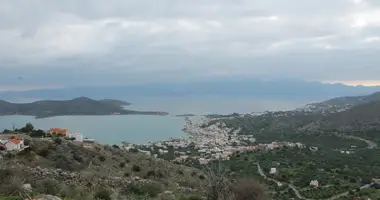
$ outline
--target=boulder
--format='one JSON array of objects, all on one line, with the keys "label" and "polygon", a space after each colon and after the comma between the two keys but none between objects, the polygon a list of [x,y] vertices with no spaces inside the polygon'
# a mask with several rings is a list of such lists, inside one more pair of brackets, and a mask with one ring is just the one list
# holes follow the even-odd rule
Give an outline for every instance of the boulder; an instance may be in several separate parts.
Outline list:
[{"label": "boulder", "polygon": [[32,191],[32,187],[31,184],[23,184],[22,188],[26,191],[31,192]]}]

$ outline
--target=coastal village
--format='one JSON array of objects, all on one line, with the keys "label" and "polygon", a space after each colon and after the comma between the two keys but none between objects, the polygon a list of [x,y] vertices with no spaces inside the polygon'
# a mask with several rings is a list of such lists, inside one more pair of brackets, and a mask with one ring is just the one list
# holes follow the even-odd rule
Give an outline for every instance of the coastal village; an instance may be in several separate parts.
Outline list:
[{"label": "coastal village", "polygon": [[[124,142],[121,148],[128,149],[136,149],[139,151],[155,157],[164,158],[169,158],[168,160],[175,162],[185,162],[189,160],[195,160],[199,162],[199,164],[206,164],[210,161],[220,159],[225,160],[229,160],[234,153],[261,150],[269,150],[282,147],[284,146],[304,148],[306,146],[300,143],[284,142],[274,142],[267,144],[257,144],[255,138],[251,135],[238,135],[239,130],[233,130],[226,127],[225,124],[217,123],[208,127],[209,119],[205,118],[205,119],[194,120],[187,117],[185,121],[186,121],[183,131],[189,134],[189,136],[182,139],[173,139],[166,141],[155,142],[142,145],[137,145],[130,143]],[[171,156],[165,156],[169,154]]]}]

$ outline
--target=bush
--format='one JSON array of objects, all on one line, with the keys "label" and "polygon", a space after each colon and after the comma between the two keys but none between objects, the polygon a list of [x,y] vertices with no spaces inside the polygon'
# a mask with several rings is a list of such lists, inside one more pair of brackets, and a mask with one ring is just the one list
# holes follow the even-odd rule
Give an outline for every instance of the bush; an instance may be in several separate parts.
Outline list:
[{"label": "bush", "polygon": [[119,146],[114,144],[114,145],[111,146],[114,148],[115,148],[119,149],[120,147]]},{"label": "bush", "polygon": [[50,179],[49,178],[45,179],[36,181],[34,188],[36,188],[36,192],[37,191],[40,193],[53,195],[57,195],[60,193],[61,189],[59,182],[53,179]]},{"label": "bush", "polygon": [[60,138],[55,138],[54,140],[54,144],[55,143],[59,145],[62,144],[62,139]]},{"label": "bush", "polygon": [[132,167],[132,171],[135,172],[140,172],[141,171],[141,167],[137,165],[133,165]]},{"label": "bush", "polygon": [[196,176],[198,174],[194,171],[192,171],[191,174],[192,177]]},{"label": "bush", "polygon": [[126,163],[125,162],[121,162],[119,165],[120,168],[124,168],[126,165]]},{"label": "bush", "polygon": [[126,172],[124,174],[125,177],[129,177],[130,175],[130,173]]},{"label": "bush", "polygon": [[101,155],[100,157],[99,155],[99,159],[102,163],[103,162],[107,159],[105,157]]},{"label": "bush", "polygon": [[235,200],[267,200],[268,198],[266,191],[260,184],[255,181],[246,179],[242,179],[244,180],[239,180],[237,183],[236,182],[232,188],[232,191],[235,198]]},{"label": "bush", "polygon": [[111,200],[111,191],[106,188],[102,187],[100,189],[99,187],[95,193],[94,198],[96,199],[107,200]]},{"label": "bush", "polygon": [[37,151],[37,153],[39,156],[46,157],[49,155],[49,150],[46,146],[46,148],[43,148]]},{"label": "bush", "polygon": [[184,172],[180,170],[177,170],[177,174],[182,175],[184,175]]},{"label": "bush", "polygon": [[22,186],[22,182],[18,177],[11,175],[6,175],[7,177],[4,181],[3,179],[0,185],[0,194],[5,195],[12,195],[23,191]]},{"label": "bush", "polygon": [[123,189],[122,194],[124,194],[124,195],[132,193],[138,195],[147,195],[151,197],[155,197],[163,191],[163,187],[159,184],[153,183],[134,183],[129,185],[128,185]]},{"label": "bush", "polygon": [[139,149],[133,148],[129,149],[129,152],[136,153],[140,152],[137,150]]},{"label": "bush", "polygon": [[154,170],[149,170],[146,174],[147,177],[152,177],[153,176],[154,177],[156,173],[155,172]]}]

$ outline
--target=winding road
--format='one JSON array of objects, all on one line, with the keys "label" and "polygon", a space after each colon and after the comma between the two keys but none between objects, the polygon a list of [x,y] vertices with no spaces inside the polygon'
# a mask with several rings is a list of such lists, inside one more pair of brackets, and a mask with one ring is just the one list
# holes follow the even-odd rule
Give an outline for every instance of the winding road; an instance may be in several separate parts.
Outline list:
[{"label": "winding road", "polygon": [[[283,183],[277,180],[267,177],[263,171],[259,163],[256,163],[258,172],[264,179],[275,182],[278,185],[282,185],[286,184],[287,185],[293,190],[295,194],[299,199],[306,200],[316,200],[318,199],[313,199],[307,198],[301,195],[299,191],[294,185],[287,183]],[[349,193],[349,191],[348,191],[336,195],[329,198],[323,200],[334,200],[344,196],[347,196]],[[361,188],[359,189],[365,189],[371,187],[373,183],[359,187]]]}]

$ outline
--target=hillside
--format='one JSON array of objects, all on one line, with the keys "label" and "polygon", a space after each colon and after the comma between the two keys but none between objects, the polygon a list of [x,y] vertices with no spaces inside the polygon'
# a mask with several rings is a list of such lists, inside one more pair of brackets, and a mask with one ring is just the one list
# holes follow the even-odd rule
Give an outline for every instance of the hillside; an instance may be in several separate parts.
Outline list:
[{"label": "hillside", "polygon": [[348,108],[356,105],[368,103],[374,101],[380,101],[380,92],[376,92],[369,95],[359,96],[351,96],[334,98],[326,101],[316,103],[308,104],[307,107],[312,109],[315,110],[328,110],[335,111]]},{"label": "hillside", "polygon": [[[179,197],[196,194],[195,192],[198,188],[203,180],[198,170],[183,166],[174,164],[170,162],[148,156],[138,152],[124,150],[119,147],[96,144],[89,147],[83,147],[81,143],[66,140],[62,138],[56,138],[52,140],[46,139],[32,139],[30,142],[30,148],[17,154],[4,152],[0,151],[0,155],[5,159],[1,161],[0,178],[2,183],[9,183],[9,178],[13,177],[17,177],[17,182],[30,184],[37,193],[50,194],[71,199],[95,199],[94,197],[100,191],[106,191],[107,193],[119,196],[134,196],[149,195],[142,199],[156,198],[161,193],[165,191],[170,191],[170,194]],[[12,193],[12,191],[4,191],[4,187],[0,185],[0,194]]]},{"label": "hillside", "polygon": [[165,115],[169,114],[165,112],[147,111],[140,111],[126,110],[121,106],[129,105],[129,103],[117,100],[108,99],[102,100],[97,101],[86,97],[80,97],[69,100],[48,100],[38,101],[31,103],[12,103],[5,101],[0,101],[0,115],[27,115],[34,116],[38,118],[67,115],[113,115],[118,114],[122,115],[135,114],[158,115]]},{"label": "hillside", "polygon": [[[345,135],[351,135],[360,136],[380,143],[380,135],[378,133],[380,129],[380,100],[376,100],[378,93],[363,97],[350,97],[348,101],[355,105],[347,107],[339,111],[334,108],[330,110],[323,110],[323,112],[319,112],[303,110],[297,110],[282,112],[269,112],[259,115],[232,116],[228,118],[217,118],[211,121],[209,125],[219,122],[223,122],[226,126],[235,130],[240,129],[240,134],[255,135],[256,139],[261,142],[266,142],[276,140],[289,140],[294,141],[300,139],[300,135],[321,133],[327,135],[334,133]],[[330,100],[325,102],[342,102],[343,97],[338,100]],[[321,105],[327,105],[327,103],[321,103]],[[343,105],[335,103],[334,105]]]}]

